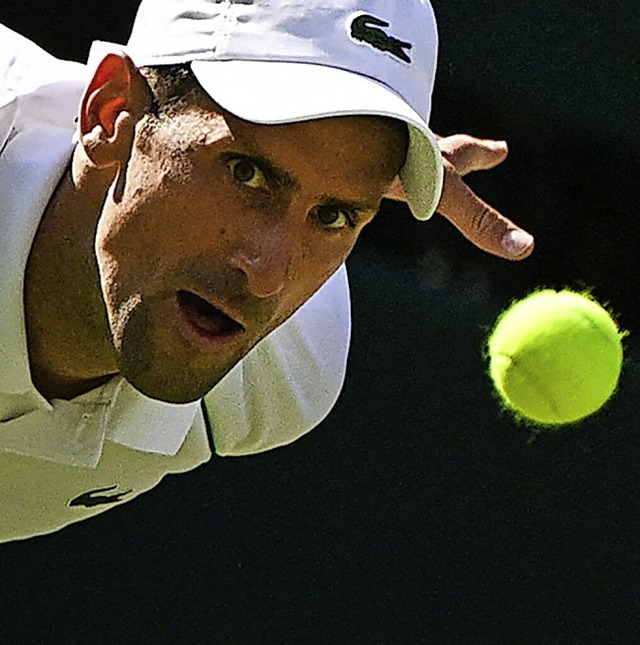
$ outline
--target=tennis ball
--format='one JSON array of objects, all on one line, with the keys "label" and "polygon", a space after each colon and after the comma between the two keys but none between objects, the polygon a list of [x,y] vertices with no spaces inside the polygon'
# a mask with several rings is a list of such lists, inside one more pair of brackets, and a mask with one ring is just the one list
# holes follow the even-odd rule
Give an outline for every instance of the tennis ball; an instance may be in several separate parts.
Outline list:
[{"label": "tennis ball", "polygon": [[504,403],[518,418],[543,426],[555,426],[576,422],[597,411],[609,399],[616,389],[623,361],[622,334],[609,313],[589,295],[566,290],[558,291],[547,289],[537,291],[512,305],[500,315],[488,339],[489,372],[497,391]]}]

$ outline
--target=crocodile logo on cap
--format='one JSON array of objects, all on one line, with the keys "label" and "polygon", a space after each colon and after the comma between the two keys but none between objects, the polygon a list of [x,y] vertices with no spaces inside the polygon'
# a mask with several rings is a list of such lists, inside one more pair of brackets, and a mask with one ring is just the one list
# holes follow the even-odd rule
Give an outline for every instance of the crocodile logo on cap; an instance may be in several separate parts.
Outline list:
[{"label": "crocodile logo on cap", "polygon": [[402,41],[388,34],[378,27],[389,27],[391,24],[377,17],[365,14],[359,16],[354,19],[351,25],[351,35],[354,39],[367,44],[383,52],[387,52],[399,59],[407,63],[412,62],[406,50],[412,49],[413,45],[410,43]]}]

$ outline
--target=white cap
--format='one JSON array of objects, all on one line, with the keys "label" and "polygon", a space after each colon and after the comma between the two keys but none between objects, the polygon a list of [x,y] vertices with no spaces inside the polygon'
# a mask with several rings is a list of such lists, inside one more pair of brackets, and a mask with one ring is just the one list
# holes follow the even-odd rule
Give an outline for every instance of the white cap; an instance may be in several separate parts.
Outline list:
[{"label": "white cap", "polygon": [[435,18],[428,0],[142,0],[126,50],[138,66],[155,66],[188,63],[200,84],[215,102],[239,118],[260,124],[281,124],[334,116],[377,115],[400,119],[409,125],[409,151],[400,175],[410,208],[416,219],[427,219],[433,214],[440,198],[443,178],[442,160],[436,141],[428,126],[437,55],[437,31]]}]

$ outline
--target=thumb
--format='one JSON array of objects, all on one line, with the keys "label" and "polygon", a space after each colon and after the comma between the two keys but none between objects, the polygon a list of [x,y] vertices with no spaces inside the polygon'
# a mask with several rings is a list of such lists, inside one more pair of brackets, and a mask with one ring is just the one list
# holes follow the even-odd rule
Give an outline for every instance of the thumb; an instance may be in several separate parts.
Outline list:
[{"label": "thumb", "polygon": [[464,134],[458,134],[438,139],[438,145],[444,158],[452,163],[460,175],[464,176],[474,171],[491,169],[503,162],[508,154],[508,147],[506,142],[487,139],[480,139]]}]

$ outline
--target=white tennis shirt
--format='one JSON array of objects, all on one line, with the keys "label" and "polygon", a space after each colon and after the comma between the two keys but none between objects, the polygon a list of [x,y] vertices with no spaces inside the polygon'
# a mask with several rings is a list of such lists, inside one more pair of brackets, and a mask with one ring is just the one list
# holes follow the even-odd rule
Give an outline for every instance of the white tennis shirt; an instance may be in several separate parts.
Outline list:
[{"label": "white tennis shirt", "polygon": [[120,376],[72,400],[46,400],[35,388],[31,379],[25,325],[23,292],[26,263],[39,222],[52,194],[68,166],[74,145],[75,120],[82,92],[90,74],[85,65],[57,60],[23,37],[0,25],[0,542],[49,533],[130,500],[158,484],[164,475],[188,471],[211,459],[211,441],[217,454],[224,456],[253,454],[290,443],[317,426],[335,404],[344,380],[351,325],[348,286],[344,266],[301,309],[265,339],[200,402],[177,406],[147,398]]}]

